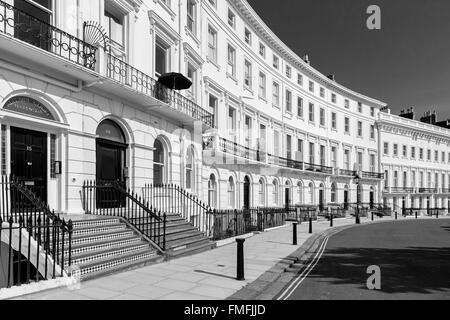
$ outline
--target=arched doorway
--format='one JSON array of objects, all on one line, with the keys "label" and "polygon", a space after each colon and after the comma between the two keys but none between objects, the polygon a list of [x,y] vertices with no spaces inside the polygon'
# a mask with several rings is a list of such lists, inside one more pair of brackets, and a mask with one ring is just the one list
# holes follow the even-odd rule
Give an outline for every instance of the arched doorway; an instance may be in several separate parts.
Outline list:
[{"label": "arched doorway", "polygon": [[285,187],[285,206],[286,208],[290,206],[292,201],[291,196],[291,191],[292,187],[290,182],[288,181],[287,180]]},{"label": "arched doorway", "polygon": [[249,177],[247,175],[244,180],[244,186],[243,203],[244,209],[249,209],[251,204],[251,182]]},{"label": "arched doorway", "polygon": [[153,157],[153,180],[155,185],[161,185],[165,183],[166,183],[166,162],[167,164],[166,157],[166,152],[163,144],[161,140],[157,139],[156,139],[153,146],[154,150]]},{"label": "arched doorway", "polygon": [[319,210],[322,211],[324,210],[325,204],[325,189],[323,184],[321,184],[319,190]]},{"label": "arched doorway", "polygon": [[344,188],[344,210],[348,210],[349,208],[349,188],[347,184]]},{"label": "arched doorway", "polygon": [[127,175],[126,170],[127,163],[126,162],[126,151],[128,147],[123,131],[113,120],[105,120],[97,127],[96,152],[96,177],[98,182],[112,182],[110,181],[118,182],[125,186],[125,180]]},{"label": "arched doorway", "polygon": [[196,186],[195,179],[195,156],[193,147],[190,147],[187,152],[186,157],[186,162],[185,166],[186,174],[185,186],[187,191],[190,192],[195,192],[195,184]]},{"label": "arched doorway", "polygon": [[374,187],[371,187],[370,192],[370,200],[369,198],[370,204],[370,208],[373,209],[375,205],[375,192]]}]

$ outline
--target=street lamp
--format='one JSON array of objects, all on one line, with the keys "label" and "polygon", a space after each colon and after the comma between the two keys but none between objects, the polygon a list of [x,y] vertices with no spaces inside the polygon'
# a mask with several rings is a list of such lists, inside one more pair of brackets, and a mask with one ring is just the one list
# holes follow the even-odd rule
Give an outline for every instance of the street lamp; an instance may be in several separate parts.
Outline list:
[{"label": "street lamp", "polygon": [[354,181],[357,186],[357,200],[356,217],[356,224],[360,224],[359,210],[360,198],[359,186],[361,179],[358,173],[356,173],[356,175],[354,179]]}]

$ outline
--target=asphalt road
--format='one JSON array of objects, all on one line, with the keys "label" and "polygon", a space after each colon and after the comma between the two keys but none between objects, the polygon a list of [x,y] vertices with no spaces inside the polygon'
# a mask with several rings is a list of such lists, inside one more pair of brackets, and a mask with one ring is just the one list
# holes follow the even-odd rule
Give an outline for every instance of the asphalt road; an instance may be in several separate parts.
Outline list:
[{"label": "asphalt road", "polygon": [[[415,220],[400,222],[376,224],[349,229],[337,234],[329,239],[323,255],[312,270],[296,289],[291,291],[291,295],[288,300],[342,300],[375,299],[380,300],[409,299],[450,299],[450,220]],[[373,265],[379,266],[381,271],[381,290],[368,290],[367,285],[367,280],[370,276],[367,272],[367,268]]]}]

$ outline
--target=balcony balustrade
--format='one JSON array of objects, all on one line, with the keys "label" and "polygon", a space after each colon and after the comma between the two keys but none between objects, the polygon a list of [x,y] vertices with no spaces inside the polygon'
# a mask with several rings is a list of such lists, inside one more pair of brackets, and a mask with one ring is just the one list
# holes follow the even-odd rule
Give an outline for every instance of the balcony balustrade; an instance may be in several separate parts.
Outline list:
[{"label": "balcony balustrade", "polygon": [[167,87],[159,83],[153,78],[112,55],[108,54],[107,69],[107,77],[140,93],[147,95],[160,101],[166,104],[172,109],[187,115],[196,120],[201,121],[209,127],[214,128],[215,126],[214,115],[201,107],[191,100],[185,97],[178,92]]},{"label": "balcony balustrade", "polygon": [[22,41],[79,65],[92,70],[96,69],[96,56],[97,48],[72,35],[69,34],[15,7],[0,0],[0,33],[5,35]]},{"label": "balcony balustrade", "polygon": [[275,165],[288,168],[300,170],[304,170],[304,163],[299,161],[289,159],[272,155],[268,154],[268,160],[269,164]]},{"label": "balcony balustrade", "polygon": [[378,179],[383,180],[384,178],[384,173],[370,172],[363,171],[362,174],[362,178],[371,179]]}]

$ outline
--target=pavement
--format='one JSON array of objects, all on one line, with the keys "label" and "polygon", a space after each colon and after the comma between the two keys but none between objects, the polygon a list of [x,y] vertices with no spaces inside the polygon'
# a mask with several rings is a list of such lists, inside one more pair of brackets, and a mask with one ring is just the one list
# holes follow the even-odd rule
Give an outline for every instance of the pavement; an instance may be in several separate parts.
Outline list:
[{"label": "pavement", "polygon": [[[345,230],[329,238],[322,256],[309,274],[298,281],[300,285],[294,289],[288,300],[446,300],[450,300],[450,219],[430,219],[418,221],[402,221],[390,224],[373,224]],[[373,273],[368,274],[367,268],[375,265],[379,270],[379,287],[375,290],[369,290],[367,284],[368,279]],[[370,280],[371,285],[377,283]]]},{"label": "pavement", "polygon": [[[329,221],[325,220],[313,223],[313,235],[308,233],[308,223],[303,223],[298,226],[298,246],[292,245],[292,224],[284,227],[258,234],[246,239],[245,244],[245,281],[236,281],[236,267],[237,245],[233,242],[213,250],[155,265],[111,275],[81,283],[78,287],[64,287],[16,298],[20,300],[224,300],[243,292],[260,278],[272,273],[272,268],[278,268],[279,274],[283,273],[285,268],[279,266],[286,262],[286,258],[297,252],[305,252],[305,246],[310,246],[313,238],[331,230]],[[355,218],[334,219],[334,228],[344,228],[355,224]],[[362,224],[372,223],[368,218],[361,218]],[[391,217],[376,220],[393,221]]]}]

